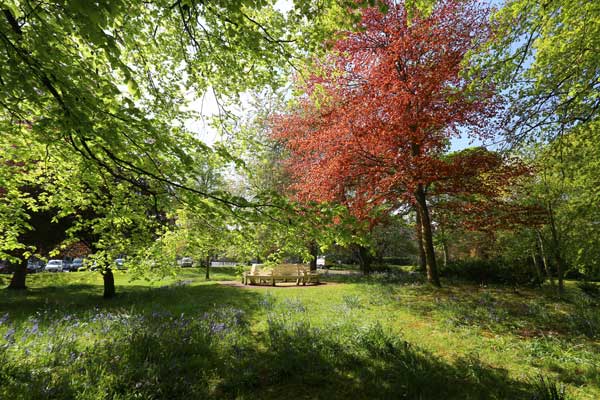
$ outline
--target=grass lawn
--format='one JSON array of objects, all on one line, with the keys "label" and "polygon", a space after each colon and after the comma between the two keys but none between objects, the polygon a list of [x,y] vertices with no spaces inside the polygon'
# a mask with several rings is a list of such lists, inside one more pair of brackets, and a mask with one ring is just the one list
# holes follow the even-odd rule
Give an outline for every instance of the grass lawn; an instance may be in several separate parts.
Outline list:
[{"label": "grass lawn", "polygon": [[[445,282],[444,289],[434,289],[403,273],[367,277],[331,276],[323,278],[326,284],[312,287],[242,288],[223,285],[217,281],[237,279],[233,268],[213,268],[212,281],[205,281],[203,271],[185,269],[164,280],[130,280],[127,272],[116,272],[117,298],[106,301],[102,299],[102,277],[94,272],[29,275],[27,292],[0,291],[0,398],[21,399],[146,399],[211,398],[268,399],[398,398],[416,399],[600,399],[600,304],[570,284],[565,299],[555,299],[547,288],[532,290]],[[9,276],[0,276],[2,288],[7,285]],[[562,397],[552,397],[553,391],[565,392]]]}]

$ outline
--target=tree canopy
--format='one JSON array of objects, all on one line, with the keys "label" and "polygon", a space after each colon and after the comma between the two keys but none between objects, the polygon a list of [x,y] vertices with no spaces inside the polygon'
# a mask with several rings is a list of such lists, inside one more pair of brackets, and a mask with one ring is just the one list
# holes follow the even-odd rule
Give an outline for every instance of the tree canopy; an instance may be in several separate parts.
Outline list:
[{"label": "tree canopy", "polygon": [[[186,121],[199,117],[202,110],[190,110],[190,102],[212,91],[222,114],[228,113],[228,104],[236,101],[242,91],[266,85],[278,86],[296,61],[302,59],[306,51],[314,50],[341,25],[352,24],[353,19],[346,9],[360,3],[330,1],[320,2],[298,1],[287,13],[278,9],[274,1],[215,2],[191,1],[15,1],[2,2],[0,18],[0,74],[0,141],[2,169],[0,203],[3,230],[0,257],[23,261],[34,249],[22,241],[23,233],[33,227],[27,221],[36,209],[54,210],[59,216],[72,215],[100,237],[98,243],[112,255],[156,236],[156,224],[165,223],[164,215],[178,203],[189,204],[198,214],[220,208],[235,212],[245,208],[255,210],[261,207],[218,187],[197,185],[212,157],[235,161],[223,147],[211,148],[186,128]],[[80,215],[87,208],[95,209],[95,218],[87,220]],[[40,188],[35,191],[24,190],[32,181]]]}]

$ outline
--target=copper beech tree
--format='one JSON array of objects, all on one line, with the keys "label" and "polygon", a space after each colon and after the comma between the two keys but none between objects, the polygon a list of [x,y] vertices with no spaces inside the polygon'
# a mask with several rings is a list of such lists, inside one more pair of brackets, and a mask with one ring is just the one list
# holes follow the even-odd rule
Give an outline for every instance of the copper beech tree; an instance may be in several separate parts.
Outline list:
[{"label": "copper beech tree", "polygon": [[[276,117],[272,135],[285,144],[289,152],[288,166],[294,179],[292,188],[299,200],[316,201],[343,201],[355,214],[366,217],[376,208],[411,204],[417,212],[425,255],[428,280],[436,286],[440,286],[434,250],[428,192],[433,183],[450,179],[457,183],[465,165],[460,155],[449,160],[443,157],[451,138],[466,132],[473,138],[487,138],[491,133],[488,128],[497,108],[497,101],[493,87],[475,84],[478,74],[463,74],[466,56],[490,38],[490,28],[487,23],[489,11],[474,1],[440,0],[428,16],[416,14],[408,21],[406,9],[401,2],[387,1],[387,10],[376,8],[364,9],[358,32],[348,32],[335,42],[328,56],[315,63],[311,74],[300,84],[302,93],[291,112]],[[491,158],[481,157],[480,172],[487,170],[486,163]],[[469,165],[476,159],[470,156]]]}]

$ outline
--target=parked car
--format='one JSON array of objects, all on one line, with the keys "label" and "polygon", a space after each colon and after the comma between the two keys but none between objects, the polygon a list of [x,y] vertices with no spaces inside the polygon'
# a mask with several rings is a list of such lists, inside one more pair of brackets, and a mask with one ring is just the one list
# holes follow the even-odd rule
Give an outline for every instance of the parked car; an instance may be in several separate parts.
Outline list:
[{"label": "parked car", "polygon": [[181,260],[180,265],[181,263],[181,267],[192,267],[193,265],[193,258],[191,257],[183,257]]},{"label": "parked car", "polygon": [[1,261],[0,259],[0,273],[3,274],[11,274],[14,272],[12,267],[7,263],[9,262]]},{"label": "parked car", "polygon": [[27,263],[27,272],[29,273],[33,273],[40,272],[44,268],[44,264],[40,260],[34,259],[29,259]]},{"label": "parked car", "polygon": [[96,261],[91,261],[87,259],[83,261],[83,265],[77,269],[79,270],[77,271],[88,271],[86,270],[93,271],[97,271],[99,267],[98,266]]},{"label": "parked car", "polygon": [[118,258],[114,260],[114,264],[116,267],[116,268],[120,270],[125,269],[124,263],[125,265],[125,259],[121,258]]},{"label": "parked car", "polygon": [[81,258],[75,258],[70,264],[70,270],[73,271],[79,271],[81,267],[82,269],[83,267],[83,259]]},{"label": "parked car", "polygon": [[55,259],[53,260],[49,260],[44,269],[45,271],[50,272],[62,272],[63,270],[63,260],[59,260]]}]

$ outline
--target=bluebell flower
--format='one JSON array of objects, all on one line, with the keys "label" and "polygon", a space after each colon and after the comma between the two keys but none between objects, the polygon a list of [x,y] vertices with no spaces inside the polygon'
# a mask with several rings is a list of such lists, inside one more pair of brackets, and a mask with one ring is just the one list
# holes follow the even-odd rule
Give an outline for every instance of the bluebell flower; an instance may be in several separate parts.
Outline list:
[{"label": "bluebell flower", "polygon": [[0,318],[0,325],[4,324],[8,319],[10,314],[6,313],[1,317]]},{"label": "bluebell flower", "polygon": [[9,328],[11,329],[8,329],[4,336],[4,339],[7,341],[12,341],[15,333],[16,332],[14,328]]},{"label": "bluebell flower", "polygon": [[217,334],[223,332],[226,328],[226,327],[225,323],[213,323],[210,328],[212,333],[215,334]]}]

